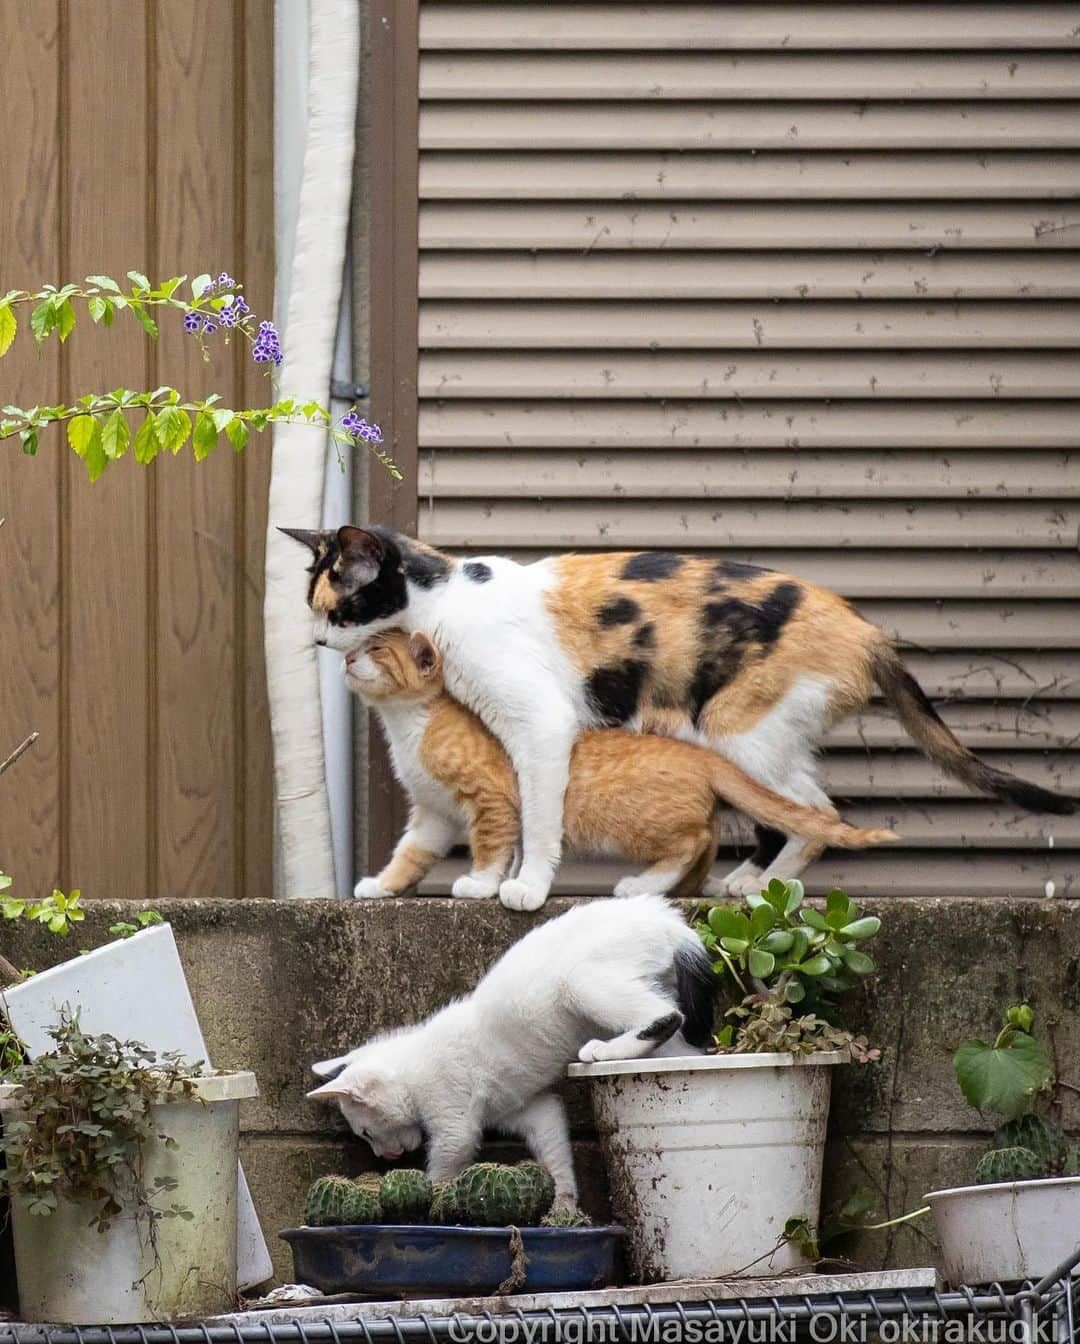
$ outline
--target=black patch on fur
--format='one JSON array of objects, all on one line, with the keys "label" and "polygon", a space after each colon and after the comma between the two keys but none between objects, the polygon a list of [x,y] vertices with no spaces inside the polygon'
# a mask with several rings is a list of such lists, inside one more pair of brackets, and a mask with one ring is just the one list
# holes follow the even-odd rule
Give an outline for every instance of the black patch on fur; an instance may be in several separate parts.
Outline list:
[{"label": "black patch on fur", "polygon": [[717,562],[714,568],[714,574],[719,579],[735,580],[740,579],[750,579],[773,572],[766,568],[743,562],[726,560]]},{"label": "black patch on fur", "polygon": [[642,650],[652,650],[656,645],[655,628],[654,623],[647,623],[639,628],[635,633],[632,642],[634,648]]},{"label": "black patch on fur", "polygon": [[435,551],[414,544],[407,538],[397,535],[395,539],[401,554],[405,577],[421,588],[429,589],[439,582],[447,580],[452,566],[448,558]]},{"label": "black patch on fur", "polygon": [[703,946],[697,941],[688,940],[677,948],[674,954],[674,968],[676,984],[676,1001],[684,1017],[681,1029],[687,1042],[696,1048],[703,1049],[709,1044],[713,1033],[714,1007],[717,990],[717,978],[712,969],[711,961]]},{"label": "black patch on fur", "polygon": [[480,584],[490,581],[493,577],[493,571],[487,564],[477,561],[468,561],[463,566],[463,571],[470,580]]},{"label": "black patch on fur", "polygon": [[756,847],[751,857],[751,862],[763,869],[769,866],[780,852],[786,842],[787,838],[783,832],[774,829],[760,824],[754,824],[754,831],[756,842]]},{"label": "black patch on fur", "polygon": [[624,565],[620,575],[620,579],[654,582],[668,578],[679,570],[684,562],[684,558],[676,554],[661,552],[643,552],[631,556]]},{"label": "black patch on fur", "polygon": [[637,660],[627,660],[622,662],[598,668],[590,676],[586,685],[586,695],[591,709],[597,720],[609,726],[617,726],[629,720],[635,713],[647,667],[647,663]]},{"label": "black patch on fur", "polygon": [[603,627],[609,628],[632,623],[640,617],[641,609],[635,601],[626,597],[617,597],[611,599],[601,606],[597,614],[598,623]]},{"label": "black patch on fur", "polygon": [[352,588],[347,568],[344,574],[335,573],[333,567],[342,554],[336,532],[325,533],[326,550],[308,570],[311,578],[307,595],[309,606],[319,579],[324,573],[338,597],[333,610],[327,613],[330,624],[339,627],[362,626],[376,620],[394,616],[406,607],[408,600],[406,579],[426,589],[449,576],[450,562],[446,557],[418,546],[405,537],[379,526],[370,526],[367,530],[379,538],[384,548],[378,574],[369,584]]},{"label": "black patch on fur", "polygon": [[656,1019],[637,1033],[637,1040],[653,1042],[658,1045],[667,1041],[679,1030],[683,1023],[683,1015],[677,1011]]},{"label": "black patch on fur", "polygon": [[703,707],[708,700],[736,677],[748,657],[759,657],[774,645],[802,599],[802,589],[794,581],[779,582],[758,604],[737,597],[727,597],[706,603],[701,616],[701,654],[689,688],[688,707],[696,723]]}]

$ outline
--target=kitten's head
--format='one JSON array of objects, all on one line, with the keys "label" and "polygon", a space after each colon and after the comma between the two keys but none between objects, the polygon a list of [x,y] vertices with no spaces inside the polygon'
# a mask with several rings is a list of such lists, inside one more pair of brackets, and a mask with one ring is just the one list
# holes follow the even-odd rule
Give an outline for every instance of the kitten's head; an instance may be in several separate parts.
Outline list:
[{"label": "kitten's head", "polygon": [[[420,1147],[424,1136],[416,1118],[415,1107],[407,1087],[385,1058],[385,1053],[362,1048],[351,1055],[339,1074],[306,1094],[309,1098],[337,1104],[353,1132],[368,1143],[377,1157],[393,1160]],[[321,1076],[326,1068],[336,1066],[341,1060],[313,1065],[313,1071]]]},{"label": "kitten's head", "polygon": [[308,568],[309,579],[307,600],[314,616],[314,642],[345,652],[359,647],[369,635],[372,627],[391,622],[408,604],[407,579],[423,588],[448,577],[451,561],[433,549],[382,527],[361,528],[347,525],[334,530],[312,531],[288,528],[278,529],[309,549],[313,558]]},{"label": "kitten's head", "polygon": [[403,700],[420,701],[439,693],[443,687],[441,653],[427,636],[419,632],[410,635],[400,630],[388,630],[371,637],[360,649],[350,652],[345,658],[345,675],[348,688],[370,703]]}]

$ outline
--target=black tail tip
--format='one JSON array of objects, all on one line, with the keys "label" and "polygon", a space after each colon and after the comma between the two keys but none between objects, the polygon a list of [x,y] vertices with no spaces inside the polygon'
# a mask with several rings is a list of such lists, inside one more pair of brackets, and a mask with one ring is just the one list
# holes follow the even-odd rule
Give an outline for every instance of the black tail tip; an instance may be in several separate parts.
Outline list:
[{"label": "black tail tip", "polygon": [[674,955],[677,1003],[684,1017],[682,1033],[688,1043],[698,1049],[704,1049],[712,1038],[714,1027],[715,1000],[718,984],[710,959],[703,946],[695,940],[694,944],[688,941],[677,948]]},{"label": "black tail tip", "polygon": [[1080,808],[1080,800],[1056,793],[1026,781],[1006,776],[996,781],[993,792],[1029,812],[1057,815],[1074,815]]}]

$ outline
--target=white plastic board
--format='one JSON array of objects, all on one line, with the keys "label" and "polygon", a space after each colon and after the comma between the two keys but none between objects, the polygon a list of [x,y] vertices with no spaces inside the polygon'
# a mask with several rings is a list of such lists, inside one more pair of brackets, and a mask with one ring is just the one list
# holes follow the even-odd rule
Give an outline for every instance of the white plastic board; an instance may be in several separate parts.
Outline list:
[{"label": "white plastic board", "polygon": [[[3,993],[10,1023],[34,1058],[51,1050],[54,1044],[47,1031],[57,1023],[64,1004],[79,1010],[82,1029],[91,1034],[109,1033],[121,1039],[135,1039],[157,1052],[178,1051],[189,1059],[210,1062],[170,926],[166,922],[37,974]],[[238,1172],[238,1287],[247,1289],[272,1277],[272,1263],[242,1168]]]}]

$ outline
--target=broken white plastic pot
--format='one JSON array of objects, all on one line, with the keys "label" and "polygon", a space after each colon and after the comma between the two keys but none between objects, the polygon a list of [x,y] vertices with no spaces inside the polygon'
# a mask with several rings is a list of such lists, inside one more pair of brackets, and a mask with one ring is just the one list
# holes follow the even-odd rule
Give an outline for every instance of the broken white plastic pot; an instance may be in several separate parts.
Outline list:
[{"label": "broken white plastic pot", "polygon": [[976,1285],[1040,1280],[1080,1249],[1080,1176],[975,1185],[933,1191],[925,1195],[934,1215],[946,1278],[954,1285]]},{"label": "broken white plastic pot", "polygon": [[628,1228],[631,1259],[643,1282],[771,1274],[808,1266],[801,1252],[781,1238],[786,1219],[802,1214],[817,1224],[832,1066],[846,1061],[846,1054],[824,1052],[800,1058],[775,1053],[642,1059],[570,1066],[570,1076],[589,1080],[595,1119],[606,1161],[616,1217]]}]

